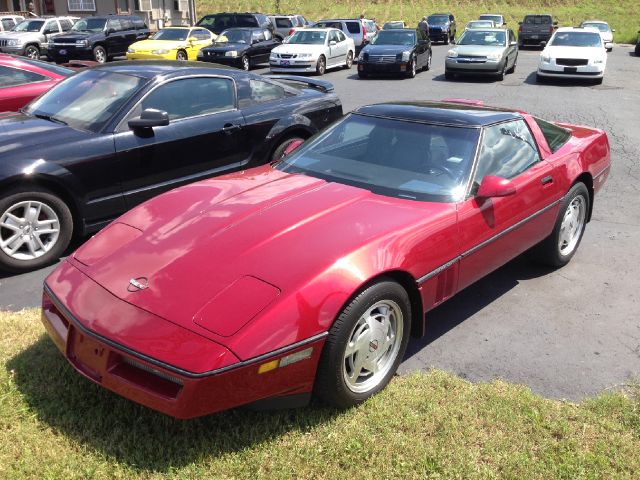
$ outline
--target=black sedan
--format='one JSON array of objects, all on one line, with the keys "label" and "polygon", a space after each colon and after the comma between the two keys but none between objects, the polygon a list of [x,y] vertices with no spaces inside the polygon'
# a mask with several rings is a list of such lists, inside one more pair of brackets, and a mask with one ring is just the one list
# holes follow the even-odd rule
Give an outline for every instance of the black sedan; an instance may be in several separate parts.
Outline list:
[{"label": "black sedan", "polygon": [[254,65],[268,62],[271,50],[280,44],[279,40],[274,38],[269,30],[264,28],[232,28],[223,31],[213,44],[200,50],[197,59],[201,61],[213,62],[236,67],[247,71]]},{"label": "black sedan", "polygon": [[162,192],[183,184],[279,159],[291,143],[305,139],[343,115],[341,103],[328,82],[297,77],[268,78],[219,65],[170,61],[130,61],[109,64],[83,71],[62,82],[26,107],[22,113],[0,114],[0,269],[17,272],[38,267],[55,260],[64,252],[73,234],[84,235],[94,232],[128,209]]},{"label": "black sedan", "polygon": [[358,59],[358,74],[360,78],[367,78],[370,74],[389,73],[401,74],[413,79],[418,70],[430,70],[432,57],[431,43],[424,31],[411,29],[390,29],[380,31],[377,35],[361,52]]}]

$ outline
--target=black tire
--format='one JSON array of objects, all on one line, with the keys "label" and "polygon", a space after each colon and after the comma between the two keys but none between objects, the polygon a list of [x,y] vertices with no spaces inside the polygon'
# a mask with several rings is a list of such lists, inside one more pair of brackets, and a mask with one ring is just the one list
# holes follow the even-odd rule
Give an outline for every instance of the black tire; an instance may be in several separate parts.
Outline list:
[{"label": "black tire", "polygon": [[106,50],[103,46],[99,45],[93,48],[93,56],[95,61],[99,63],[106,63],[108,60],[108,55]]},{"label": "black tire", "polygon": [[507,74],[511,74],[515,72],[517,64],[517,55],[516,57],[513,64],[506,72]]},{"label": "black tire", "polygon": [[186,61],[188,60],[188,56],[186,52],[183,50],[178,50],[176,56],[176,60],[181,61]]},{"label": "black tire", "polygon": [[[330,330],[320,358],[314,390],[315,395],[327,404],[341,408],[347,408],[361,403],[384,388],[395,373],[405,353],[410,334],[411,318],[411,308],[408,295],[404,288],[390,279],[383,278],[365,288],[346,305],[334,323]],[[375,382],[361,391],[356,391],[348,385],[345,376],[346,368],[345,351],[361,318],[379,302],[387,302],[398,307],[402,314],[402,319],[397,319],[396,332],[402,324],[402,333],[398,342],[389,347],[389,356],[384,359],[384,367]],[[367,349],[366,359],[369,359],[369,353],[376,353],[379,347],[378,339],[373,339],[367,344],[373,346]],[[377,353],[386,356],[385,352],[381,351]]]},{"label": "black tire", "polygon": [[352,51],[349,51],[346,58],[345,69],[351,69],[353,65],[354,55]]},{"label": "black tire", "polygon": [[322,55],[321,54],[317,61],[316,70],[316,74],[320,76],[324,75],[326,71],[326,60],[324,56]]},{"label": "black tire", "polygon": [[250,60],[248,56],[247,55],[243,55],[241,58],[241,66],[242,70],[247,71],[251,70],[250,69]]},{"label": "black tire", "polygon": [[24,52],[24,56],[32,59],[39,60],[40,58],[40,51],[37,45],[28,45],[27,47],[26,45]]},{"label": "black tire", "polygon": [[[59,231],[57,239],[53,240],[52,235],[42,234],[37,236],[46,245],[48,240],[52,242],[47,251],[37,258],[29,259],[14,258],[0,247],[0,270],[18,273],[36,269],[54,262],[62,255],[71,240],[73,231],[73,218],[68,206],[57,196],[47,190],[36,187],[26,187],[9,191],[0,201],[0,225],[4,222],[5,213],[12,209],[16,205],[27,201],[38,202],[47,206],[54,212],[58,219]],[[6,227],[0,226],[0,245],[11,237],[13,230]],[[26,244],[17,249],[18,254],[26,249]],[[35,224],[29,226],[30,233],[35,232]],[[40,218],[44,220],[44,212]]]},{"label": "black tire", "polygon": [[415,78],[417,71],[416,58],[412,58],[410,63],[408,64],[408,68],[405,75],[408,78]]},{"label": "black tire", "polygon": [[[530,253],[532,258],[541,263],[554,267],[561,267],[567,264],[574,255],[580,244],[585,229],[590,207],[590,196],[587,188],[583,183],[578,182],[570,189],[561,205],[552,233],[547,238],[531,249]],[[575,243],[570,249],[563,252],[560,247],[560,243],[563,227],[563,222],[570,206],[576,205],[573,201],[581,203],[584,215],[576,237]]]},{"label": "black tire", "polygon": [[450,40],[449,35],[447,35],[444,40],[444,45],[448,45],[450,42]]},{"label": "black tire", "polygon": [[497,74],[496,77],[497,80],[500,81],[504,80],[505,76],[505,72],[506,66],[507,61],[505,59],[505,63]]},{"label": "black tire", "polygon": [[286,149],[289,145],[295,141],[305,141],[305,138],[295,135],[294,136],[290,136],[281,141],[278,145],[273,151],[271,157],[269,161],[276,162],[280,160],[283,156]]}]

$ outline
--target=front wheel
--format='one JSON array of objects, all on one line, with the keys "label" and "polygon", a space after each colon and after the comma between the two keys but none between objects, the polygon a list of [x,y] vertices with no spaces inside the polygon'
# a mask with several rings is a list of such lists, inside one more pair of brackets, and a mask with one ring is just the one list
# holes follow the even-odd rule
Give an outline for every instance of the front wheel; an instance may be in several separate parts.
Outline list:
[{"label": "front wheel", "polygon": [[25,48],[24,55],[27,57],[31,59],[38,60],[40,57],[40,51],[38,47],[34,45],[30,45]]},{"label": "front wheel", "polygon": [[416,60],[417,59],[413,58],[408,66],[407,72],[406,75],[408,78],[414,78],[416,75],[417,69],[416,64]]},{"label": "front wheel", "polygon": [[531,252],[536,260],[554,267],[562,267],[569,262],[577,250],[582,238],[585,228],[589,210],[590,198],[588,190],[584,183],[578,182],[570,189],[562,203],[553,231],[547,238],[533,248]]},{"label": "front wheel", "polygon": [[241,59],[241,65],[243,70],[245,71],[249,71],[250,69],[250,60],[248,56],[247,55],[243,55]]},{"label": "front wheel", "polygon": [[409,297],[404,288],[395,282],[388,279],[383,279],[362,290],[341,312],[330,331],[321,355],[314,391],[324,402],[337,407],[346,408],[363,402],[386,386],[396,371],[404,355],[409,340],[411,311]]},{"label": "front wheel", "polygon": [[320,76],[322,76],[326,71],[326,62],[325,57],[321,55],[318,59],[317,61],[316,70],[316,74]]},{"label": "front wheel", "polygon": [[93,51],[94,60],[99,63],[106,63],[108,58],[108,56],[105,48],[99,45],[94,48]]},{"label": "front wheel", "polygon": [[346,58],[345,65],[345,69],[349,69],[351,68],[353,64],[354,56],[352,51],[349,51]]},{"label": "front wheel", "polygon": [[188,56],[186,52],[183,50],[179,50],[176,55],[176,60],[180,61],[184,61],[188,60]]},{"label": "front wheel", "polygon": [[60,198],[48,191],[34,187],[30,189],[15,190],[0,200],[0,269],[12,272],[22,272],[41,267],[50,263],[60,257],[70,242],[73,229],[73,222],[71,213],[68,207]]}]

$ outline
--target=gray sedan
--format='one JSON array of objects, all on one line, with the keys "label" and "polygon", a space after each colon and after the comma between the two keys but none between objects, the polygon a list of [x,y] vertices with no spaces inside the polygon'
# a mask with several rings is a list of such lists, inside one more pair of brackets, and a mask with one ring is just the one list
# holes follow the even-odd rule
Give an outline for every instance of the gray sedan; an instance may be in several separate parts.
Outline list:
[{"label": "gray sedan", "polygon": [[505,73],[513,73],[516,67],[518,52],[516,40],[512,30],[501,28],[490,28],[488,29],[478,29],[466,30],[457,41],[455,47],[448,51],[445,63],[445,79],[451,79],[457,74],[488,74],[496,76],[499,80],[503,80]]}]

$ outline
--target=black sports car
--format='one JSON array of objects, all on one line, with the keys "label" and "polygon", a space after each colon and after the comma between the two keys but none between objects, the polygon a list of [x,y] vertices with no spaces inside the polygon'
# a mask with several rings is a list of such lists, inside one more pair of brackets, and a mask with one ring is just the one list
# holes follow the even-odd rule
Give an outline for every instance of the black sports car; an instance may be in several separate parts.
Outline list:
[{"label": "black sports car", "polygon": [[297,77],[269,78],[218,65],[169,61],[129,61],[109,64],[83,71],[62,82],[26,107],[22,113],[0,114],[0,270],[21,271],[41,266],[58,258],[66,248],[73,233],[84,235],[96,231],[129,208],[173,187],[280,158],[291,142],[307,138],[343,115],[341,103],[329,82]]},{"label": "black sports car", "polygon": [[200,50],[197,59],[201,61],[213,62],[248,70],[254,65],[262,63],[268,63],[271,50],[280,44],[280,40],[273,37],[269,29],[262,28],[232,28],[223,31],[213,44]]},{"label": "black sports car", "polygon": [[430,70],[432,57],[431,42],[424,31],[412,29],[389,29],[380,31],[377,35],[361,52],[358,58],[358,74],[360,78],[365,78],[371,74],[386,73],[392,73],[401,74],[411,78],[415,77],[417,70]]}]

